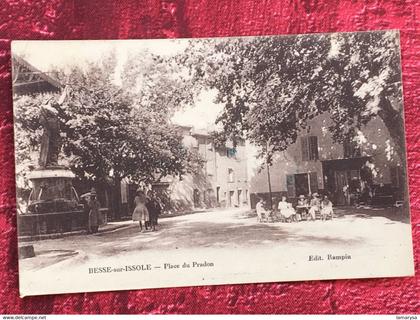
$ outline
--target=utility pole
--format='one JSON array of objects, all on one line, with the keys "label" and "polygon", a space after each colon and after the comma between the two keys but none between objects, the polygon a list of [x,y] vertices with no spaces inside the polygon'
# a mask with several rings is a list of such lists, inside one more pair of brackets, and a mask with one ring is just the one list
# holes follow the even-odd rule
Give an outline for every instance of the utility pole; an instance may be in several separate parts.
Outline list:
[{"label": "utility pole", "polygon": [[268,139],[267,144],[267,155],[266,160],[267,176],[268,182],[269,194],[269,198],[270,210],[274,209],[273,208],[272,195],[271,180],[270,171],[269,169],[270,165],[268,160],[269,150],[269,145],[270,139]]},{"label": "utility pole", "polygon": [[268,186],[269,190],[269,198],[270,210],[274,209],[273,208],[272,197],[271,180],[269,166],[268,160],[266,163],[267,169]]}]

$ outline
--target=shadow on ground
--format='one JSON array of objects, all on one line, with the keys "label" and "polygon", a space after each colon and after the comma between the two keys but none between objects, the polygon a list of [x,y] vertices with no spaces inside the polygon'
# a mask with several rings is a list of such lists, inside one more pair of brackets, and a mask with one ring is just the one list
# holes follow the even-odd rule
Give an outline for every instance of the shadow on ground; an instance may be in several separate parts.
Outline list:
[{"label": "shadow on ground", "polygon": [[162,251],[166,250],[200,248],[230,248],[234,249],[239,247],[278,246],[289,243],[311,244],[316,246],[329,245],[335,245],[340,246],[358,244],[363,242],[357,238],[349,240],[348,238],[336,236],[328,236],[304,235],[296,233],[294,229],[284,227],[280,224],[240,224],[232,222],[186,221],[182,219],[178,220],[168,219],[160,223],[159,231],[155,232],[140,233],[136,225],[134,225],[128,229],[116,231],[115,237],[109,238],[106,234],[98,235],[104,241],[98,244],[103,255],[109,256],[118,253],[123,253],[141,250],[153,250]]},{"label": "shadow on ground", "polygon": [[383,217],[391,220],[409,224],[410,220],[409,213],[402,207],[396,208],[398,207],[338,207],[334,209],[334,213],[339,217],[351,214],[364,219],[370,219],[374,217]]}]

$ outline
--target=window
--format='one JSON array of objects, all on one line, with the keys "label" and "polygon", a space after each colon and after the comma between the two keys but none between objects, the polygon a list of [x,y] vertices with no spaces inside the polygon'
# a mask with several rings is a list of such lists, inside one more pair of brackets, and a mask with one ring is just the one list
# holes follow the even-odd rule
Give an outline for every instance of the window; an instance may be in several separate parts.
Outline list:
[{"label": "window", "polygon": [[236,158],[237,151],[236,148],[228,148],[227,146],[226,151],[226,156],[229,158]]},{"label": "window", "polygon": [[397,166],[393,166],[391,167],[390,168],[390,174],[391,182],[394,187],[401,187],[402,173],[401,167]]},{"label": "window", "polygon": [[305,161],[313,160],[317,160],[319,159],[318,150],[318,143],[317,136],[307,136],[305,137],[301,137],[302,155],[302,160]]},{"label": "window", "polygon": [[234,170],[232,168],[228,168],[228,182],[234,182]]},{"label": "window", "polygon": [[343,149],[344,157],[347,158],[359,157],[361,156],[361,152],[360,147],[354,140],[350,138],[346,138],[343,143]]}]

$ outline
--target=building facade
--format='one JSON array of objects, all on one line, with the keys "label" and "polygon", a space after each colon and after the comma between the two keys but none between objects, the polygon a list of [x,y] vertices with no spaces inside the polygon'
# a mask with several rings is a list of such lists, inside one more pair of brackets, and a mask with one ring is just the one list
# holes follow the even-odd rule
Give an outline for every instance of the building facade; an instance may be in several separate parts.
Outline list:
[{"label": "building facade", "polygon": [[[372,186],[381,186],[397,188],[402,188],[402,167],[403,163],[395,151],[395,146],[385,125],[379,117],[375,117],[365,126],[355,132],[353,138],[341,143],[334,142],[331,134],[328,129],[332,122],[327,112],[313,119],[308,124],[307,128],[300,132],[297,140],[284,151],[276,154],[272,165],[269,169],[272,195],[277,201],[282,195],[286,195],[289,199],[294,199],[300,195],[306,195],[316,192],[330,195],[335,205],[350,205],[347,190],[362,181],[368,183]],[[250,181],[250,190],[253,207],[258,197],[267,197],[268,189],[268,177],[266,167],[259,171],[255,171]]]},{"label": "building facade", "polygon": [[168,203],[169,211],[182,211],[203,208],[226,207],[235,207],[244,206],[249,203],[249,195],[247,171],[247,164],[245,143],[241,142],[236,147],[228,144],[222,147],[216,147],[212,138],[206,130],[196,130],[192,127],[186,126],[179,126],[183,136],[183,143],[190,151],[197,152],[202,162],[198,168],[197,172],[185,175],[181,178],[167,177],[162,181],[153,185],[154,189],[167,198],[166,202]]}]

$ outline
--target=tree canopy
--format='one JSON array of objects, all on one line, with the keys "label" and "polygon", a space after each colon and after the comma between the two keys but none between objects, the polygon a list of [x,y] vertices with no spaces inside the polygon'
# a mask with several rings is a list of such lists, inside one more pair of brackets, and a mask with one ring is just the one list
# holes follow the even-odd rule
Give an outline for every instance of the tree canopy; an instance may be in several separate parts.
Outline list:
[{"label": "tree canopy", "polygon": [[[179,130],[167,120],[169,107],[163,108],[165,101],[161,101],[161,107],[152,108],[139,98],[139,93],[135,94],[115,83],[113,70],[116,66],[115,54],[111,54],[102,61],[90,64],[85,68],[75,66],[69,72],[55,72],[62,83],[66,85],[68,94],[58,113],[61,120],[61,131],[63,138],[63,158],[75,173],[79,179],[104,183],[119,183],[124,177],[133,182],[153,182],[167,175],[183,175],[190,169],[190,162],[196,160],[195,156],[182,145],[182,136]],[[25,173],[29,164],[34,164],[34,155],[37,151],[42,130],[39,123],[38,106],[54,96],[50,94],[33,97],[17,97],[15,101],[15,113],[18,137],[17,154],[17,163],[21,168],[18,172]],[[165,74],[155,74],[156,78]]]},{"label": "tree canopy", "polygon": [[[121,68],[120,85],[116,84],[114,72],[118,65],[115,53],[85,68],[75,67],[69,72],[57,73],[70,89],[69,99],[61,109],[64,139],[63,151],[77,175],[91,180],[128,178],[134,181],[151,181],[169,174],[183,175],[197,157],[183,147],[181,135],[170,120],[175,111],[186,105],[193,105],[195,97],[203,90],[215,89],[217,93],[216,102],[225,106],[217,121],[224,130],[215,134],[216,140],[223,144],[227,140],[246,139],[260,148],[261,154],[270,164],[273,153],[284,150],[296,140],[300,132],[316,116],[326,112],[330,114],[332,122],[328,128],[337,143],[353,137],[355,132],[377,116],[382,119],[394,141],[399,158],[404,161],[404,139],[398,35],[395,31],[240,38],[190,40],[184,50],[175,55],[159,55],[145,51],[130,56]],[[28,163],[30,151],[36,148],[40,133],[36,105],[40,105],[45,97],[25,98],[16,99],[16,125],[25,130],[19,131],[17,159],[21,163]]]},{"label": "tree canopy", "polygon": [[273,152],[284,150],[297,139],[299,131],[307,126],[309,120],[322,113],[329,112],[333,123],[329,128],[334,139],[339,142],[354,135],[354,131],[366,124],[375,116],[381,117],[388,129],[396,145],[399,155],[403,160],[404,154],[401,148],[404,144],[402,103],[401,95],[398,34],[393,31],[378,32],[304,35],[279,37],[255,37],[224,40],[218,39],[208,39],[197,43],[191,42],[186,55],[179,58],[180,63],[190,64],[195,84],[218,90],[217,102],[226,106],[217,120],[223,126],[223,134],[230,139],[245,138],[261,148],[261,154],[267,156],[270,162]]}]

